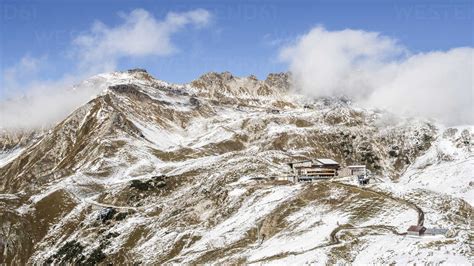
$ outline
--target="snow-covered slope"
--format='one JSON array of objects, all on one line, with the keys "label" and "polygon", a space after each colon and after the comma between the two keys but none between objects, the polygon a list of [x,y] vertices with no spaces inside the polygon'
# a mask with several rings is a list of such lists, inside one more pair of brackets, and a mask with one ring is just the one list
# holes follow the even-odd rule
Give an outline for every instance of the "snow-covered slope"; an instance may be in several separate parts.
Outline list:
[{"label": "snow-covered slope", "polygon": [[[358,108],[345,99],[310,99],[291,93],[289,74],[270,74],[266,80],[257,80],[254,76],[241,78],[226,72],[206,74],[189,84],[177,85],[157,80],[141,69],[99,75],[83,82],[76,89],[88,87],[101,93],[47,132],[38,132],[22,141],[9,137],[0,138],[3,156],[0,162],[0,262],[17,263],[67,262],[72,263],[142,263],[149,264],[172,263],[272,263],[285,264],[318,263],[472,263],[468,228],[472,219],[472,127],[445,129],[422,120],[399,118],[382,111]],[[365,187],[356,186],[352,177],[306,184],[295,184],[269,179],[288,173],[287,162],[297,158],[331,157],[344,165],[364,163],[374,174],[374,183]],[[450,236],[415,238],[404,235],[408,225],[424,224],[450,229]]]},{"label": "snow-covered slope", "polygon": [[421,188],[461,198],[467,201],[471,206],[474,205],[474,148],[472,138],[474,135],[474,126],[448,128],[441,132],[428,151],[417,159],[408,169],[401,178],[399,182],[414,188]]}]

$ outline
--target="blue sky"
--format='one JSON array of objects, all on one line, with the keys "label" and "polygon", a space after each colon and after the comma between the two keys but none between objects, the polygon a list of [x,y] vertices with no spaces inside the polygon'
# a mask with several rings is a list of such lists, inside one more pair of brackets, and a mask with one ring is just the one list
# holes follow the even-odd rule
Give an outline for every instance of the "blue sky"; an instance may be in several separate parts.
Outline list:
[{"label": "blue sky", "polygon": [[473,8],[472,1],[207,1],[133,1],[129,0],[85,1],[9,1],[2,0],[1,5],[1,65],[3,71],[17,64],[24,56],[38,58],[43,61],[40,74],[42,79],[56,79],[68,73],[74,73],[75,59],[70,57],[71,43],[79,34],[89,31],[94,21],[99,20],[110,28],[124,23],[119,12],[128,13],[138,8],[148,11],[158,21],[163,20],[168,12],[185,12],[199,8],[209,11],[211,18],[207,26],[202,28],[186,27],[171,35],[171,41],[178,51],[170,55],[162,56],[151,55],[121,57],[116,64],[119,70],[142,66],[158,78],[173,82],[187,82],[208,71],[230,71],[238,76],[256,75],[262,79],[270,72],[286,71],[289,67],[277,58],[282,46],[295,41],[298,36],[304,34],[317,25],[322,25],[329,30],[341,30],[347,28],[379,32],[384,35],[394,38],[414,52],[445,50],[455,47],[473,46]]}]

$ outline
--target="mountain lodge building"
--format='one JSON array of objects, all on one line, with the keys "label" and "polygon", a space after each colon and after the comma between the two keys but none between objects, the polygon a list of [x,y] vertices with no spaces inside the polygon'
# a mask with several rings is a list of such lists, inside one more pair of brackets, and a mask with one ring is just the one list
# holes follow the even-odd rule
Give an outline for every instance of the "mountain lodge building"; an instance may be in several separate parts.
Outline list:
[{"label": "mountain lodge building", "polygon": [[414,225],[413,225],[408,228],[407,233],[408,235],[419,236],[423,235],[426,229],[424,226]]},{"label": "mountain lodge building", "polygon": [[349,171],[351,176],[357,176],[357,179],[359,183],[359,185],[364,185],[369,183],[369,178],[367,174],[367,170],[365,165],[350,165],[352,166],[348,166]]},{"label": "mountain lodge building", "polygon": [[340,168],[339,163],[331,159],[318,159],[314,160],[306,160],[294,162],[288,164],[292,169],[294,177],[294,182],[303,181],[313,181],[319,179],[328,179],[337,176],[337,172]]}]

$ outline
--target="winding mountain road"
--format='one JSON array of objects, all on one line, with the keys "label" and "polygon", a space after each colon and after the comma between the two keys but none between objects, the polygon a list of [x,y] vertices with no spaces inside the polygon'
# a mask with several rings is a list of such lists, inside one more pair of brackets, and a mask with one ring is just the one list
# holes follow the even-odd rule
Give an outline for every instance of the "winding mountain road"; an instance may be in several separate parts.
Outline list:
[{"label": "winding mountain road", "polygon": [[353,185],[336,181],[332,181],[333,184],[335,184],[346,187],[356,190],[361,191],[379,196],[380,197],[386,198],[394,201],[400,203],[410,206],[413,209],[418,213],[417,225],[422,226],[424,223],[424,217],[425,215],[423,211],[420,207],[413,203],[407,200],[400,198],[395,197],[389,194],[374,190],[370,189],[366,187],[363,188]]},{"label": "winding mountain road", "polygon": [[[338,233],[345,231],[367,229],[372,229],[376,230],[387,231],[395,235],[400,236],[404,236],[408,233],[404,232],[398,232],[395,226],[385,225],[384,224],[378,225],[374,225],[362,226],[358,227],[351,224],[341,224],[331,232],[329,236],[329,242],[316,246],[312,248],[300,251],[295,251],[276,254],[272,256],[267,257],[254,261],[248,262],[249,264],[252,263],[266,262],[277,259],[285,257],[290,256],[300,255],[314,250],[339,244],[342,242],[338,237]],[[400,203],[405,204],[409,206],[416,211],[418,215],[417,220],[417,225],[422,226],[424,223],[424,218],[425,216],[423,210],[415,204],[407,200],[401,198],[397,198],[391,195],[381,192],[370,189],[366,187],[362,188],[357,186],[344,183],[337,181],[330,181],[331,183],[348,188],[355,190],[361,191],[375,195],[379,197],[386,198],[394,201]]]}]

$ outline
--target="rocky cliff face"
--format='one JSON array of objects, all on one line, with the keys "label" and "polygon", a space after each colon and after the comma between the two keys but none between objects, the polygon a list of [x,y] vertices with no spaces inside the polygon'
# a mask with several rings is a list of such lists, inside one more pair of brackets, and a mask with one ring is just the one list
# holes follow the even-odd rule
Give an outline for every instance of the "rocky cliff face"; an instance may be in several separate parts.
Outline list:
[{"label": "rocky cliff face", "polygon": [[[142,69],[99,75],[84,83],[103,89],[102,93],[48,131],[14,135],[4,132],[1,139],[2,154],[0,168],[0,263],[33,263],[56,262],[83,263],[109,262],[114,263],[194,263],[307,262],[330,263],[371,262],[392,263],[403,257],[413,262],[441,262],[446,258],[465,263],[473,258],[466,251],[468,234],[466,230],[472,213],[472,183],[465,182],[453,189],[426,189],[418,182],[431,182],[430,176],[419,176],[423,171],[421,160],[447,143],[456,143],[457,152],[465,155],[452,159],[468,170],[473,170],[472,151],[473,127],[463,128],[451,138],[446,137],[453,129],[446,130],[425,121],[396,118],[382,111],[361,109],[342,99],[308,99],[291,93],[289,73],[271,74],[264,80],[235,77],[229,73],[208,73],[189,84],[176,85],[157,80]],[[354,185],[353,177],[307,184],[295,184],[272,180],[271,177],[285,175],[289,170],[285,164],[295,158],[331,157],[343,165],[366,164],[374,174],[373,183],[364,189]],[[419,222],[421,208],[426,212],[425,224],[450,228],[455,234],[452,238],[416,239],[400,235],[411,224]],[[382,243],[388,247],[386,251],[370,256],[372,260],[362,261],[371,250]],[[431,171],[443,162],[433,161]],[[463,193],[454,194],[459,188]]]}]

